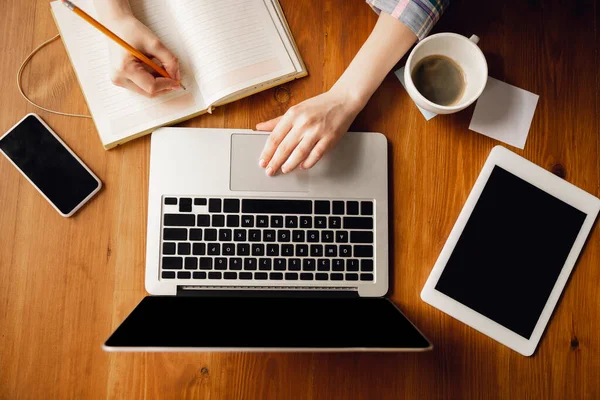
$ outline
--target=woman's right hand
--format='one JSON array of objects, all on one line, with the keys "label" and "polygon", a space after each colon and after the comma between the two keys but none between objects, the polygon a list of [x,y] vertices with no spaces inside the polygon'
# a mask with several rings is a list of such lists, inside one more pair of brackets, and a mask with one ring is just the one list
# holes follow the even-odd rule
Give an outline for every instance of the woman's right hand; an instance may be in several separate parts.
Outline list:
[{"label": "woman's right hand", "polygon": [[152,59],[164,68],[173,79],[165,78],[159,75],[119,45],[111,41],[109,46],[110,50],[111,65],[110,78],[115,85],[126,88],[148,97],[155,97],[169,92],[180,87],[179,82],[181,78],[178,59],[156,36],[152,31],[131,14],[122,18],[111,21],[110,29],[126,42]]}]

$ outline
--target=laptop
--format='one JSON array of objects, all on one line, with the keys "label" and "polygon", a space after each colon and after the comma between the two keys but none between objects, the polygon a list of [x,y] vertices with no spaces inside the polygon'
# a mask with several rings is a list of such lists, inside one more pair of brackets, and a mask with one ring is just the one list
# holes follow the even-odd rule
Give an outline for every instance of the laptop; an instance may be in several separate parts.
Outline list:
[{"label": "laptop", "polygon": [[145,285],[148,294],[106,341],[103,348],[108,351],[422,351],[432,349],[431,344],[385,295],[389,287],[387,145],[386,137],[379,133],[348,133],[313,169],[268,177],[258,165],[258,157],[269,135],[248,130],[172,128],[162,128],[152,133],[150,167]]}]

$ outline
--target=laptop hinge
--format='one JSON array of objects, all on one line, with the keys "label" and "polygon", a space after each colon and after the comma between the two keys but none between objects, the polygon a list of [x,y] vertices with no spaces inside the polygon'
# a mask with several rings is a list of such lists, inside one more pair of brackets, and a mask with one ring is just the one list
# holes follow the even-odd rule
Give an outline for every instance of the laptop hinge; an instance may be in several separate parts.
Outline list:
[{"label": "laptop hinge", "polygon": [[241,287],[231,286],[184,286],[177,286],[177,296],[217,297],[263,297],[274,298],[278,297],[295,298],[307,297],[312,298],[353,298],[358,297],[358,289],[354,287],[347,288],[335,287],[271,287],[267,286],[261,287],[251,287],[245,286]]}]

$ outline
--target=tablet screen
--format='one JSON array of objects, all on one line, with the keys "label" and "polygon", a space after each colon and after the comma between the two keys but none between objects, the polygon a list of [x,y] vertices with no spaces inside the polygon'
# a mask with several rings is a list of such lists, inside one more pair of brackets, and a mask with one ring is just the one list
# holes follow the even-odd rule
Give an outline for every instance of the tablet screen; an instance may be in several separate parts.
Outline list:
[{"label": "tablet screen", "polygon": [[435,288],[439,291],[523,337],[529,339],[587,215],[579,210],[499,167],[495,166]]}]

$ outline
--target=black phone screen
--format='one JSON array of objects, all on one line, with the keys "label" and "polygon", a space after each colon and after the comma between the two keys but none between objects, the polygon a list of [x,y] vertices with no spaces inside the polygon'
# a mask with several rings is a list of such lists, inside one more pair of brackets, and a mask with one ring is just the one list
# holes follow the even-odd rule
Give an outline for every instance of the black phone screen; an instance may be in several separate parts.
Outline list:
[{"label": "black phone screen", "polygon": [[0,148],[6,155],[63,214],[68,214],[93,192],[98,187],[99,183],[96,179],[35,116],[29,115],[9,133],[0,139]]}]

